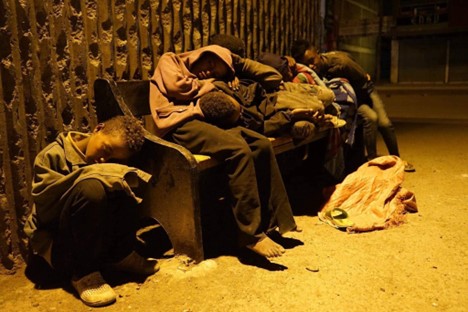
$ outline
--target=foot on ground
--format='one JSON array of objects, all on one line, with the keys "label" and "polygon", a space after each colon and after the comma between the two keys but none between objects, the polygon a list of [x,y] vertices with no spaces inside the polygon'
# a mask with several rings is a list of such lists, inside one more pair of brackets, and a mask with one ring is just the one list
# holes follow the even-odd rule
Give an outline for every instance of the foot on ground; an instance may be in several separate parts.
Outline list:
[{"label": "foot on ground", "polygon": [[404,171],[407,172],[415,172],[416,170],[414,166],[412,164],[405,161],[404,164]]},{"label": "foot on ground", "polygon": [[268,237],[264,237],[255,243],[250,245],[245,246],[249,249],[262,256],[267,257],[278,257],[284,254],[285,250],[282,246],[276,243]]},{"label": "foot on ground", "polygon": [[297,226],[290,231],[295,232],[302,232],[303,230],[303,228],[297,225],[295,225]]},{"label": "foot on ground", "polygon": [[112,288],[106,282],[103,278],[100,272],[96,271],[83,277],[79,279],[72,279],[72,284],[75,289],[83,302],[87,305],[93,307],[99,307],[108,305],[116,301],[116,294]]},{"label": "foot on ground", "polygon": [[150,275],[155,273],[160,270],[160,265],[156,259],[149,258],[145,258],[140,255],[136,252],[132,251],[129,255],[122,260],[116,263],[111,264],[110,267],[116,270],[125,272],[130,273],[145,275]]}]

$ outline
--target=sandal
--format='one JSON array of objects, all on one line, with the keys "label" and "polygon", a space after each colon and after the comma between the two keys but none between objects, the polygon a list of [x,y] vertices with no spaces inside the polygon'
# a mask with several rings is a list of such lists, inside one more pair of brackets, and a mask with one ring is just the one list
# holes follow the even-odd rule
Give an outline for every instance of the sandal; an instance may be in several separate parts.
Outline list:
[{"label": "sandal", "polygon": [[349,219],[348,213],[344,210],[340,208],[335,208],[331,210],[324,213],[326,214],[324,214],[320,213],[319,216],[321,220],[334,227],[340,229],[345,229],[354,225],[354,222]]}]

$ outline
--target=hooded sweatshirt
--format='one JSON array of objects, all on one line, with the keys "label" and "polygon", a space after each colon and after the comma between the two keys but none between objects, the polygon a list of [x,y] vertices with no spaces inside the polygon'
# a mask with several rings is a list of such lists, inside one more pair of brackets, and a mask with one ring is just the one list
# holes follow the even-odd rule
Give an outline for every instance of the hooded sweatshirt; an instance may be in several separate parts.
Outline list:
[{"label": "hooded sweatshirt", "polygon": [[221,60],[227,64],[231,72],[225,80],[232,80],[234,75],[257,80],[267,89],[275,89],[281,84],[281,76],[275,69],[251,60],[242,58],[232,53],[227,49],[217,45],[210,45],[195,50],[179,54],[168,52],[162,55],[151,79],[150,92],[150,108],[156,127],[156,134],[162,137],[179,125],[194,118],[203,118],[203,114],[197,102],[200,97],[216,88],[213,83],[214,79],[198,79],[196,75],[191,72],[191,66],[205,53],[210,52],[216,54]]}]

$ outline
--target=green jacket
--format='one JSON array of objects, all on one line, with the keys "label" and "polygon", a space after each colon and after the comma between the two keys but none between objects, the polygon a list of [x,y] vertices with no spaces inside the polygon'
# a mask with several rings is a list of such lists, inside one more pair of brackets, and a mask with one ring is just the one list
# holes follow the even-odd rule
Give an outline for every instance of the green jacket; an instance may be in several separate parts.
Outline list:
[{"label": "green jacket", "polygon": [[60,133],[55,141],[47,146],[36,156],[34,164],[34,175],[32,185],[32,197],[34,202],[31,213],[25,224],[24,231],[30,239],[30,243],[34,253],[42,256],[50,262],[50,249],[52,244],[53,230],[57,228],[62,207],[63,207],[70,191],[80,181],[91,178],[100,180],[109,191],[124,191],[139,203],[142,199],[136,196],[132,189],[138,186],[141,181],[148,182],[151,176],[147,173],[135,168],[120,164],[113,163],[87,164],[81,155],[77,151],[68,136],[90,136],[79,132]]}]

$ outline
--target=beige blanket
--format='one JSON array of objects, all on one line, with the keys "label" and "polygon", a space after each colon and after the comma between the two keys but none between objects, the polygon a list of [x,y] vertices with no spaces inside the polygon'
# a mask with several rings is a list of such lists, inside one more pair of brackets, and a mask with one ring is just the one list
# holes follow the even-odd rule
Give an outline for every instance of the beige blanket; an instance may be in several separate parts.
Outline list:
[{"label": "beige blanket", "polygon": [[393,156],[382,156],[366,163],[359,167],[357,171],[347,176],[343,182],[337,185],[331,196],[319,213],[319,218],[323,221],[326,212],[336,208],[340,208],[346,211],[350,220],[355,224],[346,228],[347,232],[361,232],[387,228],[398,225],[404,222],[406,212],[417,212],[417,207],[415,195],[411,192],[401,186],[404,179],[404,163],[399,157]]}]

